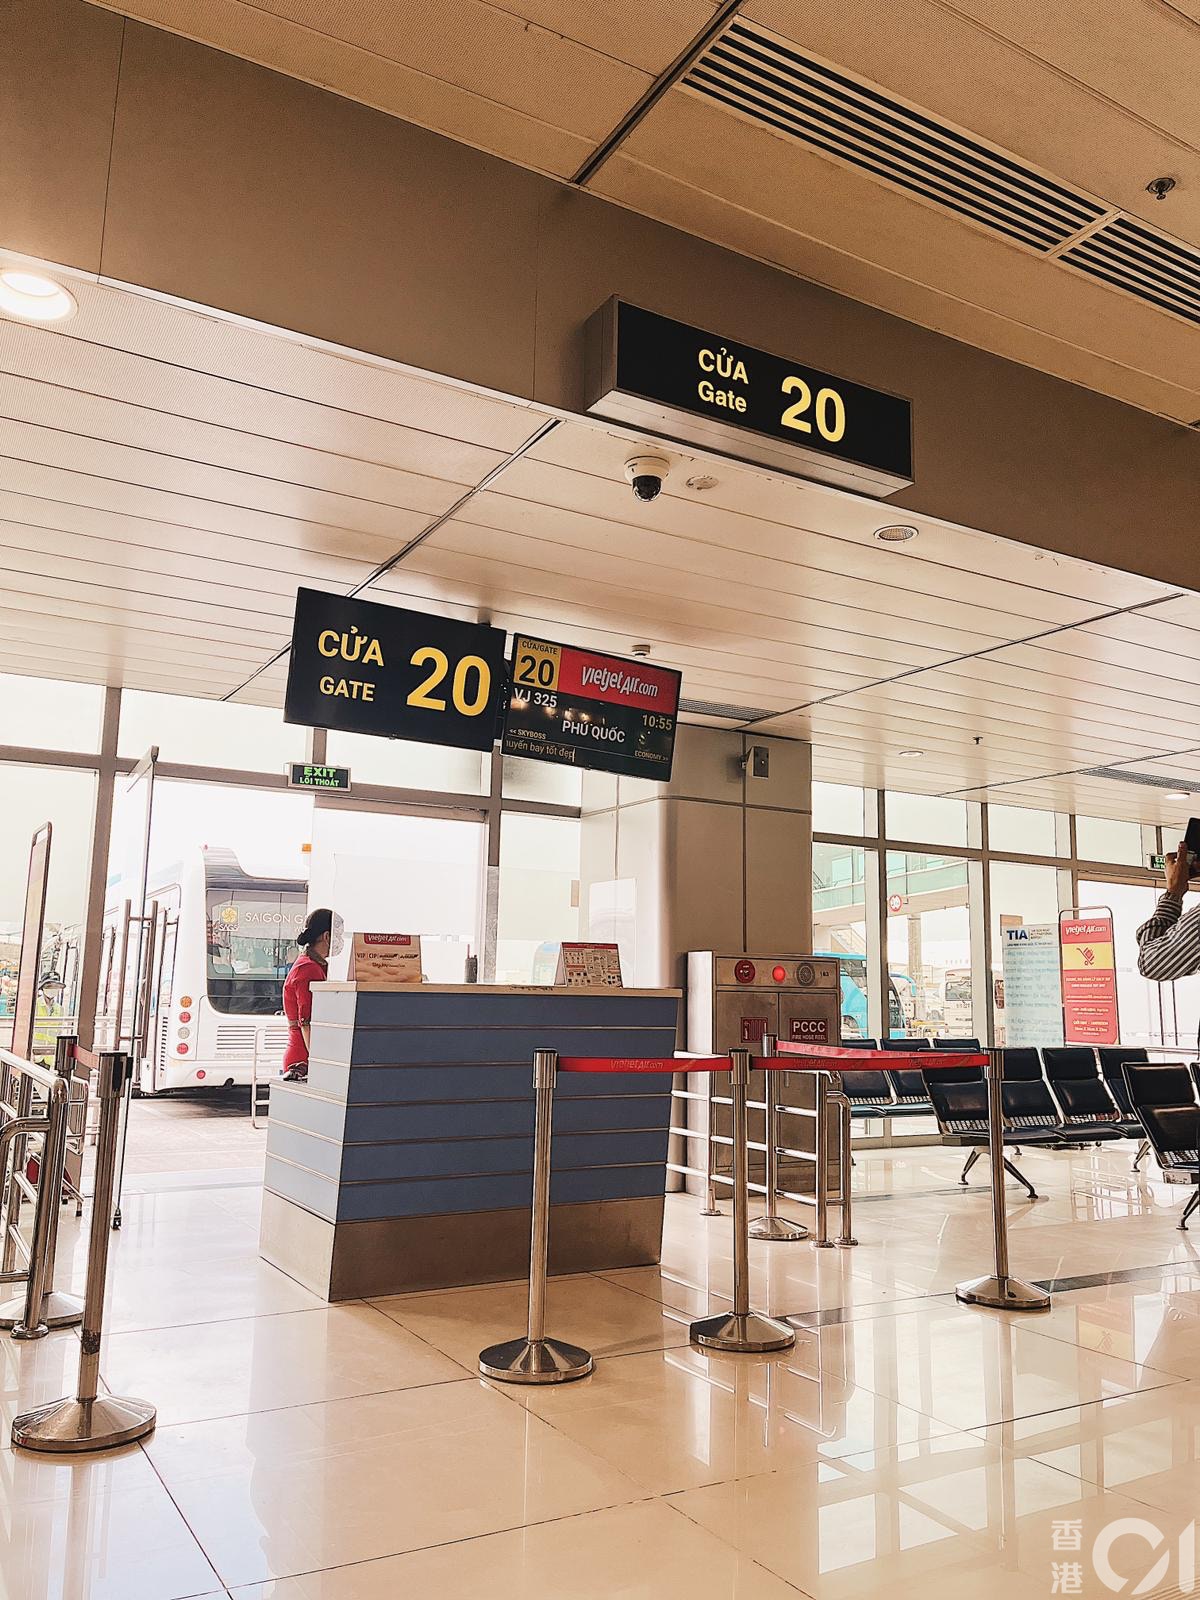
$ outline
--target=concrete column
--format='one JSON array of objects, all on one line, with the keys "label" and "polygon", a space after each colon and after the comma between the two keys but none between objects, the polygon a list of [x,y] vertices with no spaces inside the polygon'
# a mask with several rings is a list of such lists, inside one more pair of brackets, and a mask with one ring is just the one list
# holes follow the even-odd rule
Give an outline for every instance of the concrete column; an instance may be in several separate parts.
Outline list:
[{"label": "concrete column", "polygon": [[[684,986],[687,950],[799,952],[811,946],[811,751],[807,743],[691,726],[678,729],[673,778],[669,785],[585,774],[581,873],[585,937],[618,941],[626,984]],[[756,744],[769,752],[769,776],[752,777],[746,758]]]}]

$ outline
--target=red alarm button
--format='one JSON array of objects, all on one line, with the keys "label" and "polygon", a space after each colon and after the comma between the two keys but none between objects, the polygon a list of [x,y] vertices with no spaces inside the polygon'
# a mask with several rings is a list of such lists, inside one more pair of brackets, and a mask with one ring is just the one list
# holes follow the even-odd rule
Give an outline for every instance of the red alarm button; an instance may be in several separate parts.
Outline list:
[{"label": "red alarm button", "polygon": [[739,961],[735,964],[734,971],[735,980],[741,983],[752,983],[756,976],[756,969],[753,962],[745,959]]},{"label": "red alarm button", "polygon": [[787,977],[787,969],[781,965],[776,965],[772,971],[772,978],[777,983],[781,983],[785,981]]}]

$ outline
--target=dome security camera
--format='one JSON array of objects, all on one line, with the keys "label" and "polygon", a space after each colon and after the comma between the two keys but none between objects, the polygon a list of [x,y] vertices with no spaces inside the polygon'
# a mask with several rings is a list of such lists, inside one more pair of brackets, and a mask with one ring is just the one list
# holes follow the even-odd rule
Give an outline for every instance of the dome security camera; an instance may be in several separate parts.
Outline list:
[{"label": "dome security camera", "polygon": [[634,456],[626,461],[624,468],[625,479],[631,484],[635,498],[642,501],[649,502],[657,498],[670,471],[670,463],[666,458],[656,455]]}]

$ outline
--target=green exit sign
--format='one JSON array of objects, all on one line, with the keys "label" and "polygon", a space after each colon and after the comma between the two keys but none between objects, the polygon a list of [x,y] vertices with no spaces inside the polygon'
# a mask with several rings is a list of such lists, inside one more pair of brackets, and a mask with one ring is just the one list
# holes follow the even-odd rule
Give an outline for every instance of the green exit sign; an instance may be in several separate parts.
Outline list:
[{"label": "green exit sign", "polygon": [[347,792],[351,789],[350,769],[342,767],[291,762],[288,773],[288,783],[290,788],[300,789]]},{"label": "green exit sign", "polygon": [[1149,865],[1152,870],[1161,871],[1165,870],[1166,864],[1166,859],[1165,855],[1159,854],[1149,856]]}]

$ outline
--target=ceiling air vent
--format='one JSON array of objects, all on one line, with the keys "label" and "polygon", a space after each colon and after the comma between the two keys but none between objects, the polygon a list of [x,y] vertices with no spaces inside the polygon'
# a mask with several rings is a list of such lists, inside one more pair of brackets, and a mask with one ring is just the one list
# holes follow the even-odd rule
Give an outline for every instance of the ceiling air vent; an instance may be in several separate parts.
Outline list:
[{"label": "ceiling air vent", "polygon": [[1200,773],[1193,779],[1177,775],[1172,777],[1102,766],[1083,770],[1077,776],[1103,779],[1170,791],[1180,791],[1192,789],[1200,790]]},{"label": "ceiling air vent", "polygon": [[724,719],[734,722],[749,722],[766,718],[776,714],[768,709],[699,700],[681,699],[679,703],[679,712]]},{"label": "ceiling air vent", "polygon": [[1195,324],[1200,322],[1200,252],[1123,216],[1117,216],[1060,253],[1060,261]]},{"label": "ceiling air vent", "polygon": [[739,18],[702,54],[682,82],[685,89],[719,102],[748,119],[793,137],[811,148],[851,164],[1042,254],[1051,252],[1107,214],[1107,207],[964,133],[806,55],[778,36]]}]

